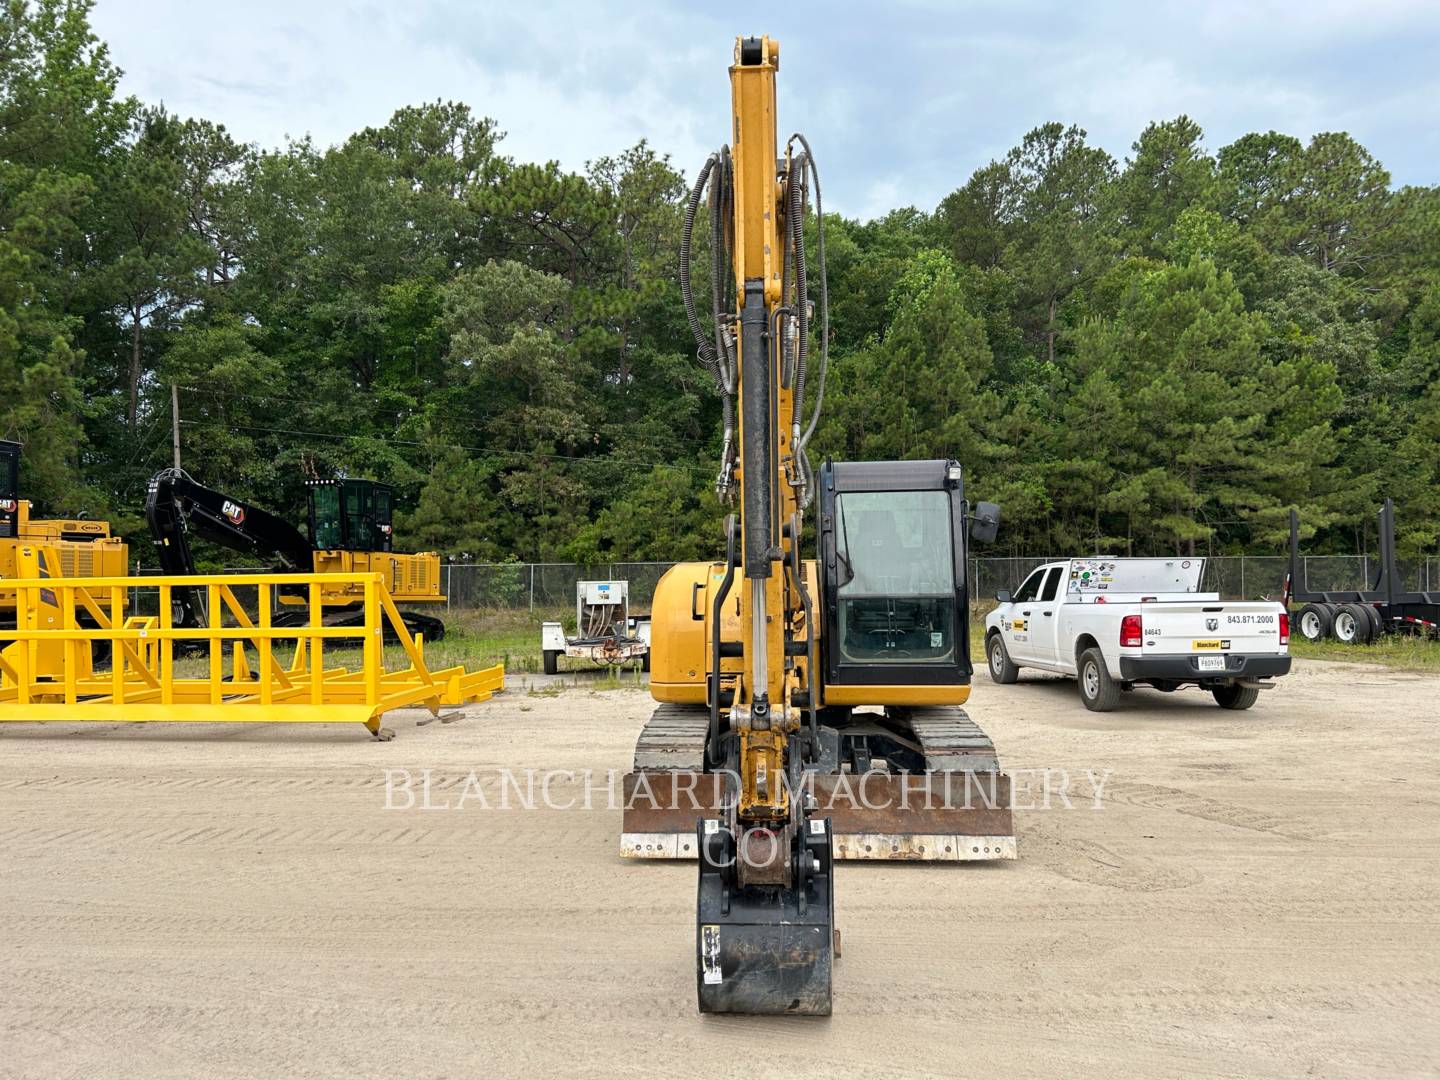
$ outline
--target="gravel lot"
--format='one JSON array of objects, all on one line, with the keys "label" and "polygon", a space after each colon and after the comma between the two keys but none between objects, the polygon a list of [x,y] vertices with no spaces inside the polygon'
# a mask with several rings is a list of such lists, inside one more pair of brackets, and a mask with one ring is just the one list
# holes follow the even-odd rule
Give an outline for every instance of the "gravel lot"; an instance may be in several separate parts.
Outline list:
[{"label": "gravel lot", "polygon": [[[1075,807],[1019,812],[1020,861],[1003,865],[840,865],[836,914],[845,938],[832,1019],[700,1017],[695,1011],[692,960],[694,864],[626,865],[616,855],[620,815],[594,793],[595,810],[500,810],[498,768],[588,771],[624,770],[650,703],[644,691],[513,690],[445,725],[394,713],[395,741],[375,744],[358,729],[28,726],[1,730],[0,815],[0,1076],[299,1077],[797,1076],[1436,1076],[1440,1056],[1440,679],[1357,665],[1308,662],[1247,713],[1225,713],[1198,691],[1134,693],[1115,714],[1087,714],[1069,683],[1044,679],[998,688],[981,675],[969,711],[992,735],[1007,768],[1066,770]],[[387,810],[386,769],[408,770],[417,805]],[[473,769],[489,810],[473,794],[456,809]],[[583,789],[564,777],[551,790],[561,802]],[[1097,812],[1087,771],[1106,778]],[[432,807],[418,798],[428,768]]]}]

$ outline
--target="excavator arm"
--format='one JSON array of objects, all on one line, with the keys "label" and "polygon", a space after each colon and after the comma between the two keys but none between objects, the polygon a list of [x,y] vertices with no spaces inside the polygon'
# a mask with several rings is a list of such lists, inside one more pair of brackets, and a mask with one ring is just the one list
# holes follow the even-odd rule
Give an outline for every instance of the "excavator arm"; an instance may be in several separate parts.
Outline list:
[{"label": "excavator arm", "polygon": [[[742,662],[728,689],[712,681],[707,756],[726,780],[725,819],[702,820],[698,827],[697,983],[700,1009],[709,1012],[829,1014],[834,943],[830,823],[813,817],[801,780],[806,764],[818,758],[813,607],[798,556],[811,473],[802,436],[804,368],[809,336],[808,278],[802,230],[809,152],[795,153],[797,136],[780,156],[776,125],[776,82],[780,45],[768,37],[737,39],[731,75],[733,144],[714,154],[702,172],[686,218],[691,231],[703,184],[710,188],[716,333],[713,347],[697,330],[701,359],[712,369],[724,401],[726,430],[719,494],[739,507],[730,520],[726,582],[709,610],[719,644],[722,614],[738,578]],[[697,323],[685,265],[687,313]],[[733,280],[720,277],[728,263]]]},{"label": "excavator arm", "polygon": [[[161,568],[170,576],[188,576],[198,573],[188,538],[192,535],[249,556],[273,561],[277,570],[289,572],[310,572],[313,568],[312,544],[291,524],[273,514],[202,484],[181,469],[168,468],[156,473],[147,486],[145,514]],[[171,593],[175,603],[174,626],[181,628],[195,628],[205,626],[203,602],[197,589],[177,588]]]}]

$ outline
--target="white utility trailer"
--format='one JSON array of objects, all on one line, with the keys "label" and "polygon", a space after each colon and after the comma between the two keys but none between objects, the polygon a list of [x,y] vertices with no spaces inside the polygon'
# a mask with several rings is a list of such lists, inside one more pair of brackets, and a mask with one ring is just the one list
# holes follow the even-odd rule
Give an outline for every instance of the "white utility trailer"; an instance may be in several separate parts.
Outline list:
[{"label": "white utility trailer", "polygon": [[561,622],[542,623],[542,649],[545,674],[556,674],[560,656],[588,660],[601,665],[617,666],[638,660],[642,671],[650,671],[650,618],[646,615],[631,615],[629,609],[628,580],[612,581],[582,581],[577,583],[576,614],[576,635],[567,637]]}]

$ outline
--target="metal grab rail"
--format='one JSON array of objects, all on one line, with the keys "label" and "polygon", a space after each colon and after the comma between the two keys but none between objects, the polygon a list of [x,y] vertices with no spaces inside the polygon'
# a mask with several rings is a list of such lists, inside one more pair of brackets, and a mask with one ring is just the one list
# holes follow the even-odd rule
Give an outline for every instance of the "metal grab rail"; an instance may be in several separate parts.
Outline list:
[{"label": "metal grab rail", "polygon": [[[376,736],[387,737],[380,721],[387,710],[421,704],[437,715],[442,706],[485,700],[504,686],[503,666],[468,672],[463,666],[431,672],[425,661],[423,636],[409,634],[380,573],[212,575],[73,579],[47,577],[43,558],[34,577],[6,579],[4,586],[15,594],[16,624],[13,630],[0,629],[0,723],[61,721],[361,723]],[[273,626],[275,586],[307,589],[309,618],[304,625]],[[355,586],[363,618],[356,626],[324,626],[326,600],[336,587]],[[206,598],[204,627],[173,627],[172,590],[179,588],[201,590]],[[202,646],[209,659],[205,678],[176,675],[176,641]],[[159,616],[125,616],[127,598],[134,589],[155,589],[159,595]],[[359,668],[325,667],[326,646],[354,642],[362,652]],[[409,667],[387,671],[383,643],[387,630],[402,646]],[[96,671],[92,650],[96,641],[110,644],[110,671]],[[255,619],[248,614],[234,590],[255,587],[259,601]],[[259,655],[252,669],[246,650],[247,643]]]}]

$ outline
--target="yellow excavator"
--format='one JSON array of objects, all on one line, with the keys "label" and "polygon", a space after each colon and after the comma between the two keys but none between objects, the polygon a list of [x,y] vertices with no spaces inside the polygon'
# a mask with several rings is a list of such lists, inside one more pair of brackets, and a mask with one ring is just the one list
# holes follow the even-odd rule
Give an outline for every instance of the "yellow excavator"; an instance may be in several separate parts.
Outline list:
[{"label": "yellow excavator", "polygon": [[[823,464],[816,476],[805,449],[817,426],[829,354],[822,197],[814,156],[799,133],[780,148],[775,120],[779,44],[767,36],[736,41],[731,77],[733,141],[704,162],[685,209],[681,257],[682,295],[697,349],[721,396],[725,430],[717,493],[737,510],[726,519],[724,560],[676,565],[661,579],[652,602],[652,696],[660,703],[641,732],[625,786],[622,855],[633,858],[697,858],[699,870],[695,943],[699,1010],[751,1014],[828,1014],[839,935],[834,926],[834,858],[954,861],[1016,857],[1009,788],[992,743],[961,709],[971,690],[966,543],[994,539],[1000,509],[966,502],[961,465],[949,460]],[[703,201],[709,209],[710,320],[699,317],[692,280],[696,225]],[[812,289],[819,297],[818,366],[814,406],[805,411],[812,335]],[[818,497],[817,557],[800,556],[806,511]],[[803,226],[813,190],[817,266],[811,271]]]}]

